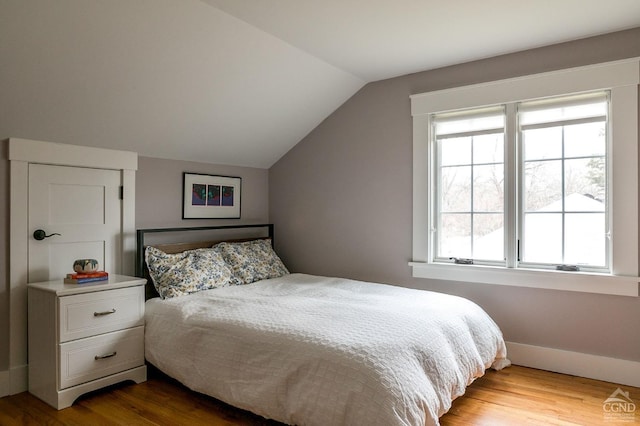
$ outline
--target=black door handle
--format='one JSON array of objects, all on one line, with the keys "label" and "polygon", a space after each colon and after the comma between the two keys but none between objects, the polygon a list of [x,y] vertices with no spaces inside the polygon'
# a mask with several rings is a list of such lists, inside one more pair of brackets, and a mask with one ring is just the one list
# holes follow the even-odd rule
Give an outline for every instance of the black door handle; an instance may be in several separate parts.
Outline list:
[{"label": "black door handle", "polygon": [[34,231],[33,235],[34,239],[40,241],[45,239],[46,238],[57,235],[59,236],[62,234],[57,233],[53,233],[49,235],[47,235],[45,231],[41,229],[37,229],[39,230]]}]

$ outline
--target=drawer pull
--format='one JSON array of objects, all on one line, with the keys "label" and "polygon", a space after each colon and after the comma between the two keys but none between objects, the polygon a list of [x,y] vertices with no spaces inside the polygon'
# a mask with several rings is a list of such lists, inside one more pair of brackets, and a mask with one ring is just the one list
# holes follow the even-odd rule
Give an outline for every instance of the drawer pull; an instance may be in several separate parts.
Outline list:
[{"label": "drawer pull", "polygon": [[116,309],[114,308],[108,311],[98,312],[94,312],[94,317],[96,317],[108,315],[112,314],[116,312]]},{"label": "drawer pull", "polygon": [[115,351],[114,352],[104,355],[98,356],[97,354],[94,358],[95,360],[99,360],[109,358],[114,356],[118,353]]}]

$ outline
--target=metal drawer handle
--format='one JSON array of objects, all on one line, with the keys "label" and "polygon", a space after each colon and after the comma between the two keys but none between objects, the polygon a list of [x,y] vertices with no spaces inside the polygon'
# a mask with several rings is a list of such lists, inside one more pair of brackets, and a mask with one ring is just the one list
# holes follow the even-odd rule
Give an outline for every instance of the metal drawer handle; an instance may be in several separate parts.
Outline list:
[{"label": "metal drawer handle", "polygon": [[94,317],[103,316],[115,313],[116,311],[116,309],[114,308],[109,311],[98,312],[94,312]]},{"label": "metal drawer handle", "polygon": [[98,356],[97,354],[94,358],[95,360],[99,360],[109,358],[114,356],[118,353],[115,351],[109,354]]}]

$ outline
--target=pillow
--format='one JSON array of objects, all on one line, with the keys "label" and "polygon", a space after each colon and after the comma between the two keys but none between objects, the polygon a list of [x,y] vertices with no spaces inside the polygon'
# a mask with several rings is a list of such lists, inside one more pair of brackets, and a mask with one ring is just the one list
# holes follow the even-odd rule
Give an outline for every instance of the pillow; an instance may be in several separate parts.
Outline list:
[{"label": "pillow", "polygon": [[227,286],[231,283],[233,276],[231,269],[227,266],[219,252],[208,248],[191,250],[176,254],[168,254],[154,247],[147,247],[145,257],[150,276],[157,291],[162,299],[184,295],[214,288]]},{"label": "pillow", "polygon": [[281,260],[273,250],[270,238],[237,243],[223,242],[213,246],[219,250],[222,256],[233,272],[238,281],[238,284],[248,284],[259,280],[279,277],[289,273]]}]

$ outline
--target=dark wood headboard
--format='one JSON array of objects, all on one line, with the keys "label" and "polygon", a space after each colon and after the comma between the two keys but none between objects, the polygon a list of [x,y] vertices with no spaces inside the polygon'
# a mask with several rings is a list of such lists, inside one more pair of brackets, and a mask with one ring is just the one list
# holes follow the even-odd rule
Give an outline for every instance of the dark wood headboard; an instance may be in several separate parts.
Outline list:
[{"label": "dark wood headboard", "polygon": [[[215,244],[224,241],[228,241],[239,242],[262,238],[270,238],[273,246],[274,236],[274,224],[250,224],[248,225],[234,225],[216,226],[198,227],[166,228],[138,229],[136,235],[137,240],[136,249],[136,276],[147,279],[146,294],[146,299],[158,296],[148,274],[148,270],[145,264],[145,249],[147,245],[151,245],[167,253],[179,253],[188,250],[210,247]],[[146,244],[145,237],[147,236],[170,233],[177,234],[194,232],[207,233],[213,233],[226,231],[243,230],[248,230],[255,227],[258,234],[261,229],[264,234],[249,238],[228,238],[212,239],[209,237],[206,241],[202,241],[171,243],[160,243]],[[264,236],[265,229],[268,236]]]}]

